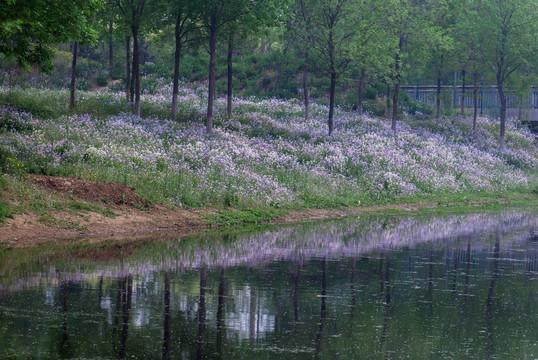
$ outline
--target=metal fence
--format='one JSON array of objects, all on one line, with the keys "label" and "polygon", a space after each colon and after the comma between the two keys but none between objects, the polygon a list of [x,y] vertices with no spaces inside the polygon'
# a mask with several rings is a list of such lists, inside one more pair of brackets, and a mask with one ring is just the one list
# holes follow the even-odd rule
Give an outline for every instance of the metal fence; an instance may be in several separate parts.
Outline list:
[{"label": "metal fence", "polygon": [[[538,122],[538,86],[531,86],[528,95],[521,98],[517,96],[513,91],[506,91],[507,95],[507,117],[512,117],[533,122]],[[497,90],[497,86],[485,85],[479,87],[478,94],[478,108],[481,114],[492,116],[499,116],[500,110],[500,98]],[[413,99],[430,105],[435,107],[437,96],[437,86],[402,86],[401,89],[407,93]],[[443,106],[449,106],[457,108],[461,108],[462,94],[462,86],[442,86],[441,95],[441,99]],[[465,89],[464,104],[464,108],[473,108],[474,104],[473,97],[473,88],[467,85]]]}]

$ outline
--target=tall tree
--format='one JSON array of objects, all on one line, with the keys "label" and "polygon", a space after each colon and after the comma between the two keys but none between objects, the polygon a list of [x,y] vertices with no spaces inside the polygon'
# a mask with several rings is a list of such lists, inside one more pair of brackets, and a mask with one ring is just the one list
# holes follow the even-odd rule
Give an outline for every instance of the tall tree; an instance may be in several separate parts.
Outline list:
[{"label": "tall tree", "polygon": [[318,67],[321,72],[330,79],[329,100],[328,129],[329,136],[334,132],[334,120],[335,102],[336,84],[339,78],[347,69],[352,60],[351,41],[357,30],[357,19],[354,15],[358,5],[358,2],[354,0],[314,0],[309,5],[307,11],[312,11],[312,18],[310,31],[311,46],[319,60]]},{"label": "tall tree", "polygon": [[288,0],[258,0],[245,3],[239,7],[241,13],[237,15],[235,19],[230,21],[224,28],[223,34],[227,42],[227,115],[232,116],[233,92],[233,58],[234,52],[240,43],[245,43],[248,38],[254,35],[260,34],[263,30],[271,27],[277,25],[280,15],[280,10]]},{"label": "tall tree", "polygon": [[196,5],[197,15],[199,21],[203,29],[208,40],[208,47],[206,47],[210,58],[209,65],[208,88],[208,100],[206,120],[206,131],[211,134],[213,126],[213,110],[214,100],[216,96],[216,86],[215,63],[217,40],[218,34],[222,27],[242,16],[248,4],[248,0],[199,0]]},{"label": "tall tree", "polygon": [[76,76],[76,68],[78,51],[79,45],[87,45],[94,44],[97,39],[97,32],[94,26],[96,22],[96,16],[97,12],[104,3],[93,3],[89,2],[89,7],[84,10],[84,15],[88,25],[83,30],[72,34],[72,67],[71,72],[70,95],[70,102],[69,107],[72,111],[75,107]]},{"label": "tall tree", "polygon": [[[117,6],[123,16],[123,20],[130,30],[133,41],[133,58],[132,67],[133,79],[130,80],[134,82],[134,112],[136,116],[140,116],[140,67],[139,36],[143,19],[144,21],[144,13],[146,2],[145,0],[114,0]],[[126,43],[128,43],[130,39],[126,38]],[[127,50],[130,44],[126,44]],[[129,82],[129,75],[127,75],[128,82]]]},{"label": "tall tree", "polygon": [[392,95],[392,121],[391,128],[395,134],[397,130],[397,124],[399,104],[399,93],[402,80],[410,65],[411,59],[419,63],[424,57],[424,34],[430,30],[426,27],[430,24],[424,13],[426,8],[422,2],[411,0],[389,0],[388,5],[389,13],[387,17],[387,25],[392,31],[391,37],[394,44],[390,80],[389,84],[393,86]]},{"label": "tall tree", "polygon": [[507,102],[507,95],[505,91],[505,84],[512,74],[535,58],[538,48],[538,40],[536,36],[538,32],[538,0],[488,0],[483,2],[480,9],[481,31],[485,34],[484,53],[485,61],[496,80],[499,98],[501,103],[500,112],[500,149],[503,150],[506,136],[505,129]]},{"label": "tall tree", "polygon": [[[481,31],[481,25],[479,20],[478,22],[482,0],[466,0],[457,7],[456,18],[454,30],[455,48],[456,50],[455,55],[459,63],[465,74],[462,74],[462,79],[465,79],[465,75],[471,75],[473,90],[473,132],[475,132],[478,113],[478,100],[479,82],[483,77],[486,68],[484,65],[484,50],[483,48],[485,41],[484,37],[488,35]],[[465,84],[462,82],[462,115],[464,115],[464,108]]]},{"label": "tall tree", "polygon": [[289,34],[293,36],[296,44],[296,46],[303,59],[302,87],[303,91],[304,117],[307,122],[309,119],[310,108],[309,89],[310,61],[310,45],[312,40],[310,34],[313,20],[314,12],[308,8],[308,2],[305,0],[295,0],[290,9],[288,24],[290,29]]},{"label": "tall tree", "polygon": [[428,50],[428,59],[427,63],[429,68],[433,71],[437,86],[436,95],[436,118],[440,119],[441,101],[442,79],[445,74],[450,63],[454,46],[452,35],[453,23],[455,14],[451,10],[449,1],[445,0],[434,0],[429,3],[426,12],[429,23],[427,27],[428,31],[423,32]]},{"label": "tall tree", "polygon": [[387,33],[386,25],[383,20],[384,13],[381,9],[386,5],[383,0],[371,1],[362,1],[357,4],[356,11],[356,32],[354,36],[350,47],[352,59],[351,68],[351,74],[358,83],[358,111],[359,115],[363,116],[363,106],[364,88],[367,81],[376,79],[381,80],[388,75],[389,70],[392,59],[391,50],[395,45],[390,42],[391,38]]},{"label": "tall tree", "polygon": [[192,35],[199,29],[195,23],[193,14],[194,10],[192,1],[186,0],[177,0],[169,4],[171,7],[169,13],[174,24],[174,39],[175,43],[174,60],[173,93],[172,91],[172,117],[175,121],[177,118],[179,85],[180,63],[183,49],[187,42],[191,41],[196,38]]}]

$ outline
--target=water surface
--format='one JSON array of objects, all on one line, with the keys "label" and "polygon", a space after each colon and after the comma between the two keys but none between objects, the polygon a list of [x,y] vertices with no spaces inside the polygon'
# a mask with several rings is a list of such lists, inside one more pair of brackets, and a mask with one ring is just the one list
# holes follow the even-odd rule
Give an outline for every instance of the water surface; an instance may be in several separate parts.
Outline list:
[{"label": "water surface", "polygon": [[420,359],[522,359],[538,357],[538,220],[536,211],[510,210],[506,211],[454,215],[370,216],[276,228],[250,233],[215,234],[133,246],[108,244],[87,248],[13,250],[0,252],[0,358],[43,358],[298,359],[399,359],[403,358]]}]

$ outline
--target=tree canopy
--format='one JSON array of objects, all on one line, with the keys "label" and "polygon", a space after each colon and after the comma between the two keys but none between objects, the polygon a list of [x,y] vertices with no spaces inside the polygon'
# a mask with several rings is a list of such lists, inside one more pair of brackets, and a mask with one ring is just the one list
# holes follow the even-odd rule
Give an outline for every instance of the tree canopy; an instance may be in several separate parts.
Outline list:
[{"label": "tree canopy", "polygon": [[0,2],[0,53],[9,58],[14,58],[20,66],[27,68],[35,65],[39,66],[44,70],[50,70],[54,51],[51,45],[75,39],[81,42],[88,42],[96,38],[97,34],[89,20],[89,15],[101,6],[102,0],[8,0]]}]

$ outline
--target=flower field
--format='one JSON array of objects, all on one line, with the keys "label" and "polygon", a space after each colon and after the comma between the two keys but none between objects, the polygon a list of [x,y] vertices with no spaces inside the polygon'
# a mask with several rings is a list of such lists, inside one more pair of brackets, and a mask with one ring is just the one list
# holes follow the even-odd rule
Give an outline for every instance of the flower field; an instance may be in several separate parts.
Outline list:
[{"label": "flower field", "polygon": [[[420,121],[411,119],[399,122],[398,136],[394,136],[388,121],[337,109],[335,118],[336,130],[333,136],[327,137],[327,106],[313,105],[309,122],[304,121],[300,102],[275,100],[234,99],[234,117],[225,116],[226,99],[216,100],[215,131],[210,135],[204,133],[205,89],[185,86],[180,89],[178,122],[167,119],[171,101],[170,86],[163,82],[143,96],[141,119],[126,113],[124,94],[79,92],[78,104],[89,113],[69,115],[64,106],[69,95],[65,90],[20,89],[20,95],[40,99],[51,106],[51,113],[61,116],[41,116],[5,105],[0,108],[0,154],[7,172],[21,171],[121,183],[135,187],[138,194],[153,202],[189,207],[208,206],[285,206],[332,207],[387,202],[410,197],[431,198],[438,194],[496,192],[526,187],[538,169],[538,151],[530,131],[508,123],[506,150],[498,152],[498,125],[492,120],[480,117],[477,134],[470,134],[470,119],[456,118]],[[0,96],[8,92],[7,88],[0,88]]]}]

